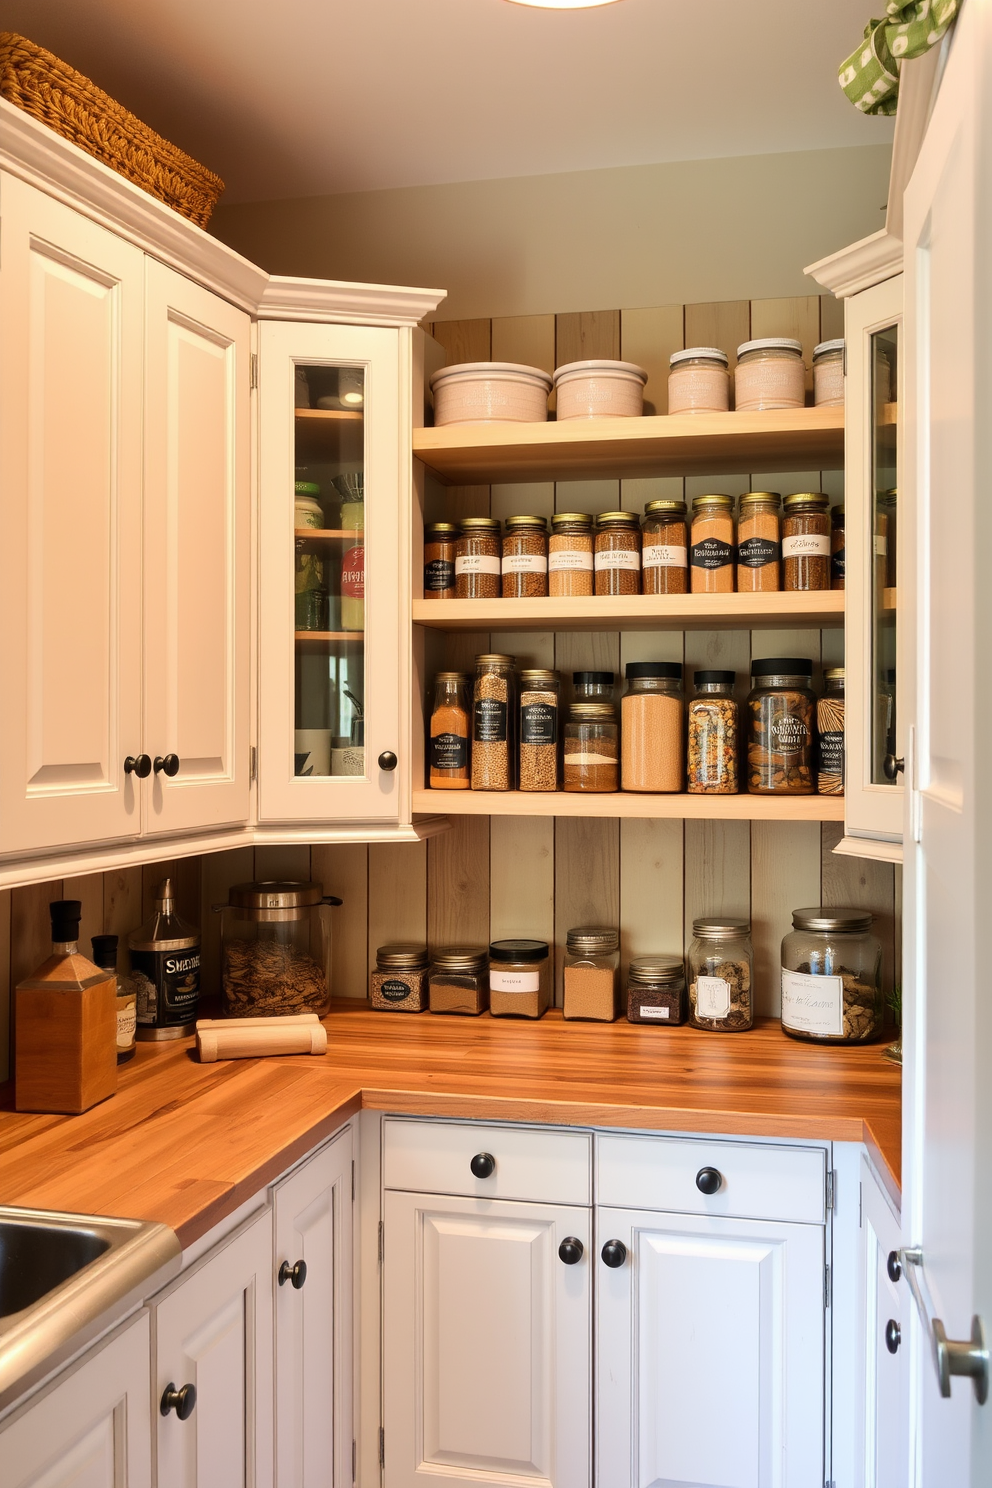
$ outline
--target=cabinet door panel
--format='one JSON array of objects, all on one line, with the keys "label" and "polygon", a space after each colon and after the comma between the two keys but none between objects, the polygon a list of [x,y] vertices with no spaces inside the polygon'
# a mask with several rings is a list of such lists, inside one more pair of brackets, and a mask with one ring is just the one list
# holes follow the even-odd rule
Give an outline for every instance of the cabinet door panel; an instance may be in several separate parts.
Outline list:
[{"label": "cabinet door panel", "polygon": [[[907,1281],[892,1282],[887,1269],[888,1254],[902,1246],[899,1223],[889,1208],[868,1165],[863,1160],[861,1181],[862,1201],[862,1252],[865,1326],[864,1457],[863,1488],[902,1488],[910,1480],[908,1458],[908,1320],[903,1303],[908,1301]],[[891,1320],[899,1330],[899,1344],[894,1355],[886,1345],[886,1328]]]},{"label": "cabinet door panel", "polygon": [[140,826],[135,777],[124,774],[124,757],[140,751],[140,591],[141,375],[143,257],[139,251],[17,179],[2,176],[2,274],[0,278],[0,602],[0,685],[5,719],[0,741],[0,852],[35,850],[137,834]]}]

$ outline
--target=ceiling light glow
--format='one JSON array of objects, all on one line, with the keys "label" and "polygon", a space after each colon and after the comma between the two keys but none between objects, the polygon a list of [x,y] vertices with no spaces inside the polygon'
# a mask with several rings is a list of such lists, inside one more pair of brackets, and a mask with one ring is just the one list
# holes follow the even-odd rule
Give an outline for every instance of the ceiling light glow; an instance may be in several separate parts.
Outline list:
[{"label": "ceiling light glow", "polygon": [[536,8],[561,9],[570,9],[591,8],[614,3],[618,0],[510,0],[510,3],[525,5]]}]

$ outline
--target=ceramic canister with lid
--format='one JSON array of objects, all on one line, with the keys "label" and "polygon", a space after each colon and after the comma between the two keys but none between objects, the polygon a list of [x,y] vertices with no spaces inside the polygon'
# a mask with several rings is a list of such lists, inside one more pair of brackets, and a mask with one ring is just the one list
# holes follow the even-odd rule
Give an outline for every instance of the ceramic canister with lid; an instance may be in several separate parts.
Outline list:
[{"label": "ceramic canister with lid", "polygon": [[735,400],[738,413],[779,409],[802,408],[805,402],[805,370],[802,358],[802,343],[796,339],[771,337],[748,341],[738,346],[735,376]]},{"label": "ceramic canister with lid", "polygon": [[671,353],[668,383],[668,414],[729,411],[730,378],[729,373],[729,359],[726,352],[714,347],[695,347]]},{"label": "ceramic canister with lid", "polygon": [[556,369],[553,377],[556,396],[557,420],[613,416],[638,417],[643,414],[643,392],[648,374],[643,368],[628,362],[613,360],[585,360],[564,365]]},{"label": "ceramic canister with lid", "polygon": [[548,942],[528,939],[507,939],[492,942],[489,949],[490,1011],[493,1016],[541,1017],[551,1003],[551,967]]},{"label": "ceramic canister with lid", "polygon": [[882,1031],[883,1007],[881,988],[881,942],[871,933],[873,916],[863,909],[822,906],[793,911],[793,929],[782,941],[782,1027],[792,1037],[820,1042],[849,1043],[866,1042]]},{"label": "ceramic canister with lid", "polygon": [[461,422],[528,421],[546,421],[548,397],[552,386],[552,377],[541,369],[527,365],[496,362],[476,362],[445,367],[432,375],[430,382],[434,403],[434,424],[438,426]]},{"label": "ceramic canister with lid", "polygon": [[843,406],[845,401],[845,338],[837,338],[820,343],[814,347],[813,362],[814,406]]}]

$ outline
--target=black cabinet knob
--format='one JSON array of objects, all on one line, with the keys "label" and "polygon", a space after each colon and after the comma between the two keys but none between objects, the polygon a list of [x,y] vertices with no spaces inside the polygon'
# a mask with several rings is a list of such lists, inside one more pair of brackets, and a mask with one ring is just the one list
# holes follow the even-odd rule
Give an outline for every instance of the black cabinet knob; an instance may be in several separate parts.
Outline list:
[{"label": "black cabinet knob", "polygon": [[477,1178],[482,1179],[489,1178],[494,1173],[496,1166],[495,1158],[487,1152],[481,1152],[472,1157],[470,1164],[471,1173]]},{"label": "black cabinet knob", "polygon": [[287,1261],[283,1261],[279,1269],[277,1280],[280,1286],[285,1285],[287,1281],[291,1282],[293,1288],[298,1291],[304,1286],[307,1276],[307,1264],[302,1258],[292,1265]]},{"label": "black cabinet knob", "polygon": [[575,1265],[581,1260],[584,1250],[581,1240],[574,1236],[565,1238],[560,1244],[558,1253],[561,1260],[568,1265]]},{"label": "black cabinet knob", "polygon": [[885,1328],[885,1342],[888,1350],[893,1356],[898,1351],[901,1341],[901,1330],[897,1322],[893,1319],[889,1319]]},{"label": "black cabinet knob", "polygon": [[722,1188],[723,1180],[721,1173],[713,1167],[704,1167],[697,1173],[695,1181],[697,1188],[701,1193],[710,1196],[715,1194]]},{"label": "black cabinet knob", "polygon": [[392,771],[396,769],[398,762],[396,754],[391,751],[383,751],[378,758],[378,764],[380,769],[384,771]]},{"label": "black cabinet knob", "polygon": [[622,1267],[627,1257],[627,1250],[623,1242],[615,1239],[605,1242],[601,1254],[603,1262],[610,1268],[618,1268]]},{"label": "black cabinet knob", "polygon": [[890,753],[885,756],[883,762],[883,772],[887,780],[894,783],[898,775],[903,772],[905,767],[905,761],[904,757],[898,757]]},{"label": "black cabinet knob", "polygon": [[176,754],[171,753],[163,757],[157,755],[154,760],[154,770],[156,774],[162,773],[171,778],[175,777],[179,772],[180,766],[180,759]]},{"label": "black cabinet knob", "polygon": [[196,1387],[191,1383],[187,1383],[178,1389],[170,1382],[163,1393],[160,1404],[160,1412],[163,1417],[168,1415],[174,1409],[180,1422],[188,1420],[194,1410],[196,1402]]},{"label": "black cabinet knob", "polygon": [[140,754],[136,756],[126,756],[124,763],[125,774],[134,774],[140,779],[147,778],[152,770],[152,762],[150,756],[146,754]]},{"label": "black cabinet knob", "polygon": [[898,1252],[893,1250],[888,1253],[886,1267],[888,1276],[893,1283],[897,1283],[901,1279],[902,1273],[902,1266]]}]

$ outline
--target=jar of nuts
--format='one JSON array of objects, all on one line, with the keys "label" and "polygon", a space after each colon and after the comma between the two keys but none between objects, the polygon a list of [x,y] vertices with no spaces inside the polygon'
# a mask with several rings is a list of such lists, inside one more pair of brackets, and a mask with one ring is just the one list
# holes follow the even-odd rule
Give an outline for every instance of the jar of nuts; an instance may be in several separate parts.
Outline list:
[{"label": "jar of nuts", "polygon": [[760,794],[813,794],[815,790],[813,767],[816,703],[811,683],[812,661],[804,658],[772,658],[753,661],[751,669],[754,685],[746,704],[748,720],[748,792]]},{"label": "jar of nuts", "polygon": [[739,745],[739,723],[738,706],[734,696],[735,674],[731,670],[709,669],[694,672],[694,693],[687,706],[687,791],[696,794],[736,794],[739,789],[738,755]]},{"label": "jar of nuts", "polygon": [[692,1026],[713,1031],[732,1032],[748,1030],[753,1024],[753,953],[750,936],[750,924],[747,919],[727,916],[695,918],[693,925],[694,938],[689,951],[689,1021]]},{"label": "jar of nuts", "polygon": [[881,990],[881,944],[871,933],[873,918],[870,912],[851,908],[817,907],[793,911],[793,929],[782,941],[782,1027],[793,1038],[822,1042],[857,1043],[869,1041],[883,1030],[883,1004]]},{"label": "jar of nuts", "polygon": [[548,595],[548,540],[546,518],[538,516],[516,516],[506,518],[502,549],[502,598],[521,598],[542,597]]},{"label": "jar of nuts", "polygon": [[636,513],[617,511],[603,513],[597,516],[594,559],[595,579],[595,594],[599,596],[639,594],[641,587],[641,536],[639,522]]},{"label": "jar of nuts", "polygon": [[455,564],[455,597],[461,599],[486,599],[499,598],[501,591],[501,554],[500,523],[497,519],[486,517],[464,517],[460,524],[461,531],[456,545]]}]

